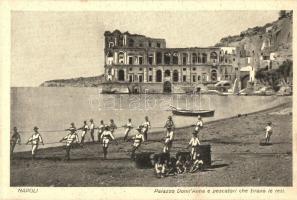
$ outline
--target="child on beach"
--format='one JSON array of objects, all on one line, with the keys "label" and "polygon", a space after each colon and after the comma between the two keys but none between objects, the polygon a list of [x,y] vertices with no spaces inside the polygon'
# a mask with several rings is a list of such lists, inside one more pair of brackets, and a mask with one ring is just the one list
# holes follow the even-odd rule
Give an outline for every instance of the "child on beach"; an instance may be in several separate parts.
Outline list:
[{"label": "child on beach", "polygon": [[172,175],[176,175],[177,174],[177,170],[176,163],[177,162],[176,158],[172,157],[173,158],[169,158],[171,159],[169,160],[167,168],[168,168],[166,174],[168,176]]},{"label": "child on beach", "polygon": [[198,159],[197,157],[195,161],[194,159],[193,162],[192,166],[190,170],[190,173],[193,173],[197,171],[197,170],[201,170],[203,166],[203,161]]},{"label": "child on beach", "polygon": [[189,172],[190,172],[191,166],[192,168],[192,162],[193,164],[192,159],[190,156],[187,156],[185,161],[184,164],[184,173]]},{"label": "child on beach", "polygon": [[184,163],[181,155],[180,154],[177,158],[176,165],[177,172],[178,174],[182,174],[183,173],[185,169],[184,168]]},{"label": "child on beach", "polygon": [[161,158],[163,157],[159,156],[157,162],[155,164],[155,171],[157,178],[163,178],[165,174],[166,166],[165,160]]},{"label": "child on beach", "polygon": [[265,128],[265,142],[268,143],[270,142],[270,138],[272,134],[273,130],[272,132],[272,126],[271,128],[272,123],[270,122],[268,122],[266,127]]}]

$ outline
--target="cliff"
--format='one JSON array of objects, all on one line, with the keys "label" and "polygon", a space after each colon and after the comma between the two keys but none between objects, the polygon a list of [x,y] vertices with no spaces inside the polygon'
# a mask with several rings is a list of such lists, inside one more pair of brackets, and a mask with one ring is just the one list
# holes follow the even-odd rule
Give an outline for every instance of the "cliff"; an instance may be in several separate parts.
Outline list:
[{"label": "cliff", "polygon": [[62,79],[52,80],[46,81],[39,86],[44,87],[95,87],[101,84],[104,80],[104,75],[98,75],[100,76],[88,77],[83,77],[67,79]]},{"label": "cliff", "polygon": [[281,64],[285,60],[292,60],[292,42],[293,28],[292,30],[293,21],[292,17],[293,11],[280,11],[280,15],[279,19],[271,23],[267,23],[267,24],[261,27],[257,26],[257,27],[246,29],[248,30],[243,31],[238,35],[225,37],[220,40],[221,41],[214,46],[220,47],[223,46],[230,46],[237,47],[240,52],[240,57],[252,57],[269,56],[271,52],[276,54],[274,59]]}]

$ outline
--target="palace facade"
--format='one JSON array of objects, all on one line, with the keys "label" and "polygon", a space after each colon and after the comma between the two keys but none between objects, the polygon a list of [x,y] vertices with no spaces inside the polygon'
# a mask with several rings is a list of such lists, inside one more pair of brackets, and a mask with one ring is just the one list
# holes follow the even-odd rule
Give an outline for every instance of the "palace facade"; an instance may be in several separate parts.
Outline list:
[{"label": "palace facade", "polygon": [[131,34],[128,32],[121,33],[118,29],[112,32],[106,31],[104,35],[105,37],[105,76],[107,82],[139,83],[184,84],[196,85],[200,84],[215,83],[221,80],[228,80],[232,82],[238,77],[239,73],[238,65],[239,57],[235,47],[210,47],[202,48],[198,47],[180,48],[167,48],[165,39],[153,38],[147,37],[143,35]]}]

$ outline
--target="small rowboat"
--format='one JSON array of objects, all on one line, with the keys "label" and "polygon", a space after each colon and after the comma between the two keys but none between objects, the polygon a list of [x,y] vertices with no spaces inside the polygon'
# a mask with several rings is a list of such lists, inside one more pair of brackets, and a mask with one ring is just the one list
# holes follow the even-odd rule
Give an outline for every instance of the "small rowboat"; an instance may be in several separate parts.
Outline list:
[{"label": "small rowboat", "polygon": [[198,116],[198,115],[202,117],[213,117],[215,112],[215,110],[196,110],[180,109],[176,108],[172,106],[169,106],[173,109],[172,110],[173,115],[192,116]]}]

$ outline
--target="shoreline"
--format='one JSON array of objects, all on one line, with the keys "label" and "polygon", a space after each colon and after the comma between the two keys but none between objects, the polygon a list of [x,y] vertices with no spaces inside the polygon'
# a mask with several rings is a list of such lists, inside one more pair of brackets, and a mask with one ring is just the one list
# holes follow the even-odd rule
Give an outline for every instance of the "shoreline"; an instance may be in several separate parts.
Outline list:
[{"label": "shoreline", "polygon": [[[268,95],[262,94],[238,94],[226,93],[215,90],[206,90],[201,92],[201,95],[205,95],[230,96],[272,96],[285,97],[289,96],[293,97],[293,95],[279,95],[278,92],[275,92],[275,94],[266,94]],[[169,93],[159,92],[144,92],[134,93],[124,92],[106,93],[101,91],[97,94],[112,95],[143,95],[147,94],[152,95],[191,95],[196,94],[197,96],[197,93],[187,92],[173,92]],[[10,89],[23,88],[58,88],[83,89],[93,89],[97,88],[99,92],[101,90],[103,89],[97,86],[92,87],[86,86],[87,87],[75,86],[62,86],[58,87],[42,86],[12,86],[14,87],[10,87]]]},{"label": "shoreline", "polygon": [[[231,119],[238,118],[238,115],[240,114],[242,117],[246,115],[252,115],[264,112],[268,112],[268,111],[272,110],[285,106],[292,104],[291,102],[283,103],[273,107],[249,113],[238,113],[238,114],[230,117],[204,122],[204,126],[207,125],[209,125],[215,123],[227,121]],[[184,130],[189,129],[194,126],[189,125],[185,126],[175,128],[175,131],[186,131]],[[44,150],[48,149],[52,149],[59,148],[66,146],[64,144],[60,145],[51,147],[39,148]],[[151,131],[153,132],[149,132],[149,134],[157,134],[164,133],[164,131]],[[30,152],[30,150],[26,151],[20,151],[13,153],[16,154]],[[115,138],[118,140],[119,140],[123,139],[122,135],[121,137]],[[94,142],[85,142],[85,144],[91,144]],[[89,134],[88,132],[87,134]]]},{"label": "shoreline", "polygon": [[[32,161],[30,152],[17,152],[11,160],[10,180],[11,186],[28,186],[85,187],[108,187],[112,186],[125,187],[161,187],[165,185],[169,187],[221,186],[292,186],[292,117],[291,112],[292,104],[283,104],[265,111],[261,111],[245,116],[223,119],[207,123],[202,130],[200,139],[203,144],[211,144],[211,166],[205,170],[197,173],[190,173],[166,177],[162,179],[155,178],[154,169],[139,169],[130,158],[132,142],[124,142],[120,138],[118,146],[114,142],[110,143],[107,160],[103,160],[102,145],[97,143],[86,144],[83,148],[72,148],[70,161],[63,161],[65,154],[65,150],[63,146],[46,149],[40,149],[37,154],[36,160]],[[180,151],[189,151],[186,147],[191,137],[192,127],[176,129],[171,155],[173,156]],[[142,144],[138,152],[151,152],[158,153],[162,151],[163,143],[159,140],[164,136],[164,132],[157,132],[148,135],[150,140]],[[272,121],[273,126],[272,145],[264,146],[259,145],[265,134],[264,129],[267,121]],[[51,177],[46,176],[51,171]],[[38,177],[34,176],[37,172]]]}]

